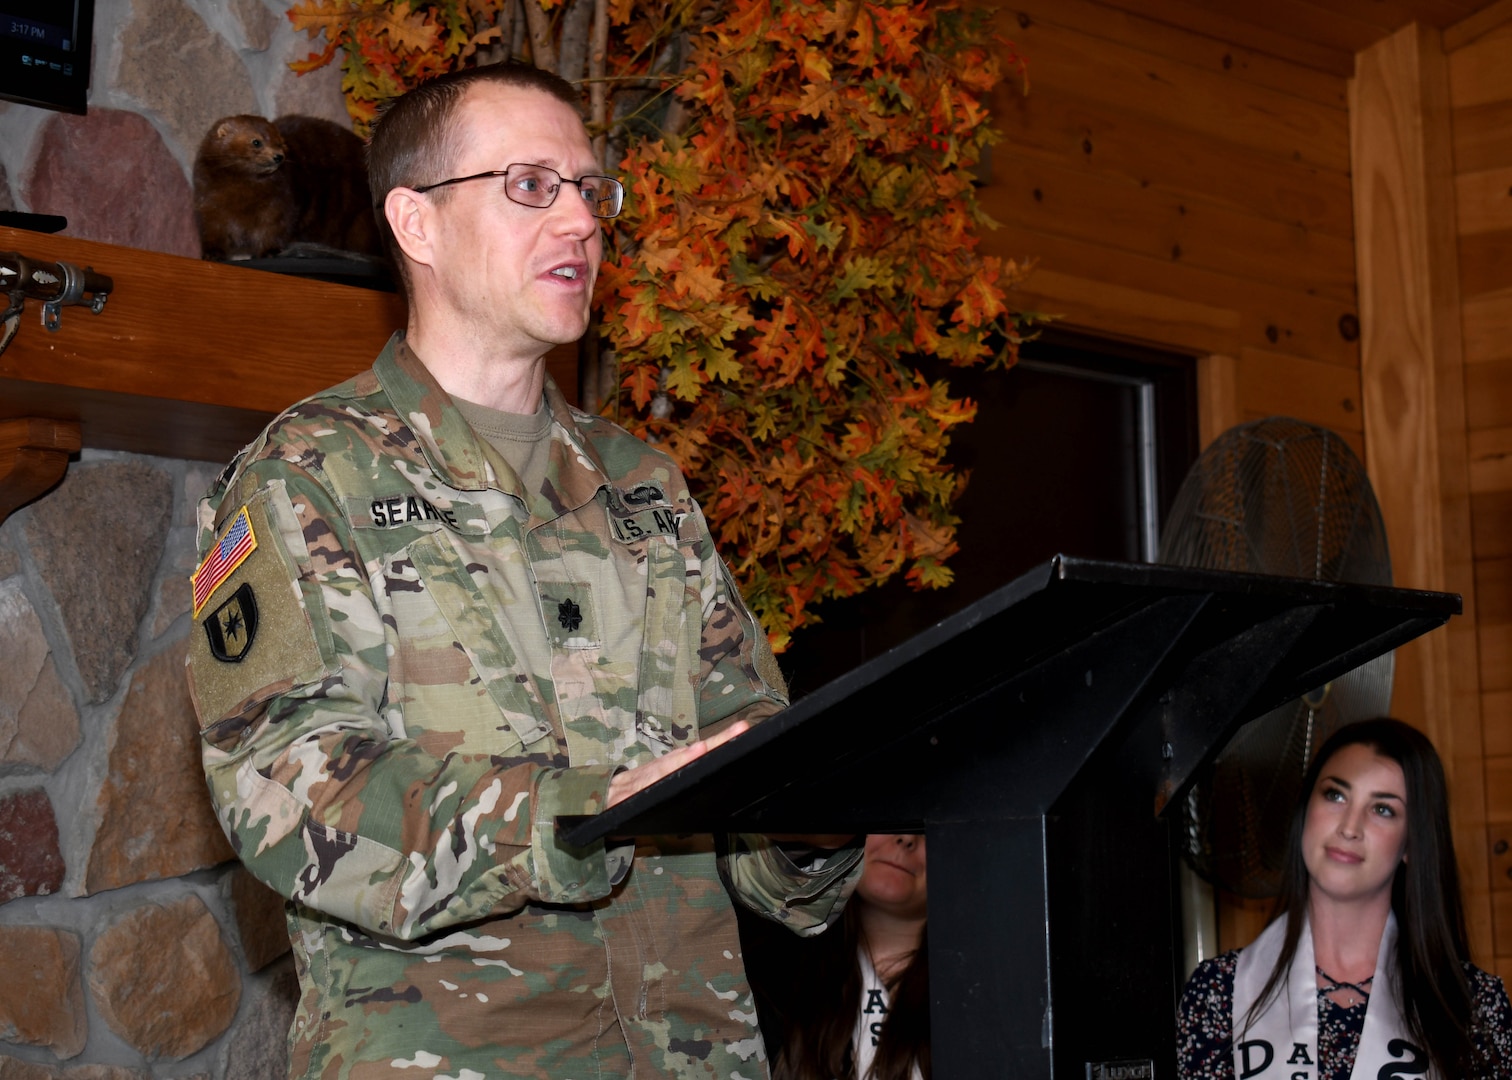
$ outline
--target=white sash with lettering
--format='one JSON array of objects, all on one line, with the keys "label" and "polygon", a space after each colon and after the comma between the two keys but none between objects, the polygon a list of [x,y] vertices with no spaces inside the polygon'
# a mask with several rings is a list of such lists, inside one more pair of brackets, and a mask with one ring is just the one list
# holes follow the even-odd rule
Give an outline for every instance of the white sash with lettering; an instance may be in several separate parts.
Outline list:
[{"label": "white sash with lettering", "polygon": [[856,1077],[866,1080],[873,1066],[882,1025],[886,1018],[889,1006],[886,988],[877,975],[867,950],[864,946],[858,949],[858,959],[862,975],[860,1013],[854,1030],[852,1046]]},{"label": "white sash with lettering", "polygon": [[[876,973],[867,949],[863,946],[857,951],[862,977],[861,1009],[853,1035],[852,1049],[856,1077],[868,1080],[873,1067],[883,1024],[890,1009],[890,997],[885,985]],[[921,1065],[915,1060],[910,1080],[923,1080]]]},{"label": "white sash with lettering", "polygon": [[[1244,1031],[1242,1025],[1277,962],[1285,936],[1286,918],[1273,922],[1253,944],[1239,952],[1233,993],[1234,1067],[1236,1080],[1318,1080],[1318,994],[1311,929],[1304,925],[1288,975],[1266,1010]],[[1395,916],[1390,914],[1383,934],[1357,1056],[1350,1080],[1403,1080],[1429,1077],[1429,1055],[1407,1041],[1406,1030],[1394,992],[1394,949],[1397,932]]]}]

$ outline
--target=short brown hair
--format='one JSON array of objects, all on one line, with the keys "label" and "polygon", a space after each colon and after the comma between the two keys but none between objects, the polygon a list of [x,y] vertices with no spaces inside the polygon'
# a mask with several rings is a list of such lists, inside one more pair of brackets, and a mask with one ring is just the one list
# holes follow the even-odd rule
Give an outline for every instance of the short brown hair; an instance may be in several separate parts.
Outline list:
[{"label": "short brown hair", "polygon": [[[582,98],[578,89],[565,79],[527,63],[511,60],[500,63],[473,67],[438,76],[387,102],[374,123],[367,151],[367,172],[380,236],[398,272],[401,284],[408,291],[408,270],[382,207],[388,193],[396,187],[417,187],[443,180],[461,152],[455,138],[457,112],[473,84],[487,82],[542,91],[582,112]],[[450,196],[450,188],[437,188],[432,197],[439,202]]]}]

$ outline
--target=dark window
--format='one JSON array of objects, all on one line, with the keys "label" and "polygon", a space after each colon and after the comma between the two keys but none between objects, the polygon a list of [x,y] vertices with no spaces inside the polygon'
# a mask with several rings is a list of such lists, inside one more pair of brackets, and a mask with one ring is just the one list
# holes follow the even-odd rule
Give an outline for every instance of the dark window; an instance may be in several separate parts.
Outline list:
[{"label": "dark window", "polygon": [[970,482],[957,504],[959,552],[949,561],[957,579],[948,589],[916,592],[899,579],[853,598],[828,602],[817,609],[824,622],[799,629],[781,663],[796,699],[906,639],[1059,553],[1127,562],[1151,561],[1158,546],[1158,527],[1198,449],[1195,364],[1191,358],[1060,333],[1049,333],[1022,348],[1019,366],[1006,372],[954,368],[946,373],[957,393],[978,402],[978,419],[955,434],[949,458],[959,470],[970,470]]}]

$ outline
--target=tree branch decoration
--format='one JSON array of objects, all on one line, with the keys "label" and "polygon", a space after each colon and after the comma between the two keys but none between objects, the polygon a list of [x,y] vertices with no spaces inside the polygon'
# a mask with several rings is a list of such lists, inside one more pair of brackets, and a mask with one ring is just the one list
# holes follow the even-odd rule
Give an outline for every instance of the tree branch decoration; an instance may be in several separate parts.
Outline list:
[{"label": "tree branch decoration", "polygon": [[[288,12],[296,28],[326,37],[325,49],[295,67],[312,70],[343,52],[344,88],[359,132],[383,99],[438,71],[510,55],[528,58],[586,87],[586,114],[602,160],[617,163],[628,193],[597,288],[601,331],[586,344],[602,358],[603,411],[672,455],[682,465],[749,602],[780,651],[824,599],[853,595],[901,573],[917,588],[948,585],[957,519],[951,507],[965,480],[945,460],[953,428],[974,419],[975,405],[949,393],[949,366],[1013,363],[1024,318],[1008,310],[1004,294],[1030,267],[978,254],[978,230],[991,224],[977,207],[972,178],[994,134],[984,101],[1007,62],[1022,77],[1022,61],[958,0],[460,0],[304,0]],[[582,396],[599,407],[599,386],[589,377]]]}]

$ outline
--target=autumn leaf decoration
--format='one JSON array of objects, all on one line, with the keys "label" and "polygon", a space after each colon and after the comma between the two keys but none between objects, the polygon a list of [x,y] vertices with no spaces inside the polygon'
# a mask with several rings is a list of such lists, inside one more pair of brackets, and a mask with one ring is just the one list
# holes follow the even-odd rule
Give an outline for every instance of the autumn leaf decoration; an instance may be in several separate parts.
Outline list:
[{"label": "autumn leaf decoration", "polygon": [[426,79],[464,65],[481,47],[497,41],[502,31],[485,14],[491,3],[468,3],[464,0],[437,4],[409,3],[404,0],[303,0],[286,11],[294,28],[314,38],[325,37],[324,49],[290,65],[300,75],[329,64],[344,49],[342,87],[357,133],[365,137],[380,104]]},{"label": "autumn leaf decoration", "polygon": [[[601,74],[589,68],[590,120],[599,120],[628,192],[597,287],[604,348],[616,365],[618,389],[603,410],[679,460],[746,597],[780,651],[824,599],[849,596],[901,573],[917,588],[949,585],[960,477],[945,459],[953,428],[974,418],[975,406],[949,393],[949,366],[1013,363],[1019,325],[1003,294],[1028,268],[978,254],[978,231],[990,224],[977,208],[971,181],[992,133],[984,104],[1005,57],[1023,73],[1006,42],[989,40],[982,16],[951,0],[922,4],[867,0],[726,0],[704,5],[595,0],[613,30]],[[453,68],[501,40],[533,40],[502,26],[513,18],[504,0],[423,3],[307,0],[289,11],[293,22],[343,47],[349,107],[360,123],[384,97],[429,74],[429,63]],[[539,0],[509,0],[540,27]]]}]

